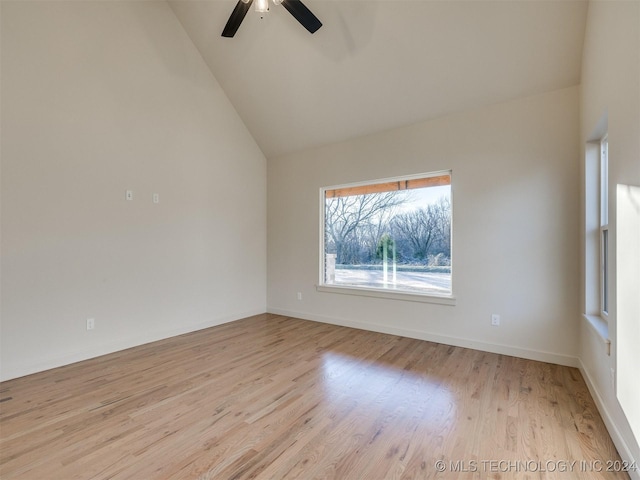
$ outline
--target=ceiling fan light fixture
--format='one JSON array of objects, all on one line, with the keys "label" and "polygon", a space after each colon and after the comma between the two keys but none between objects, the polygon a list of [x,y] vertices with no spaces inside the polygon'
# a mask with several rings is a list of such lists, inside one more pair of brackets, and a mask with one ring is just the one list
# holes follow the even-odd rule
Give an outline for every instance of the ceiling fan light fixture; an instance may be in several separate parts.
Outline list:
[{"label": "ceiling fan light fixture", "polygon": [[[238,0],[222,32],[222,36],[229,38],[234,36],[250,8],[252,3],[255,3],[255,11],[259,13],[261,18],[264,18],[264,14],[269,11],[269,0]],[[321,21],[302,3],[302,0],[272,0],[277,5],[282,4],[289,13],[306,29],[312,34],[316,32],[322,25]]]},{"label": "ceiling fan light fixture", "polygon": [[255,11],[260,13],[263,14],[268,12],[269,8],[269,0],[255,0]]}]

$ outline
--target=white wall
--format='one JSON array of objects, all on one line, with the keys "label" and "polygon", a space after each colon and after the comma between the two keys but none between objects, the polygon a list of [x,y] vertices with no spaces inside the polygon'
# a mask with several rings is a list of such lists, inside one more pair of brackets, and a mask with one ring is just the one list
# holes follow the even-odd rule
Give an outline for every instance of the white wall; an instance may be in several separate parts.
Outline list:
[{"label": "white wall", "polygon": [[[633,434],[628,421],[618,402],[611,380],[611,370],[624,369],[634,372],[633,383],[637,386],[638,364],[621,366],[617,365],[619,340],[618,323],[624,320],[637,324],[640,320],[634,313],[635,319],[618,316],[622,306],[625,312],[638,312],[638,297],[640,266],[624,265],[629,277],[621,278],[620,262],[629,262],[628,258],[619,257],[616,250],[616,233],[618,229],[616,196],[617,184],[640,186],[640,1],[592,1],[589,6],[583,60],[581,99],[581,142],[583,146],[591,139],[601,118],[608,117],[609,159],[609,220],[611,269],[610,298],[614,299],[609,310],[609,337],[611,341],[611,356],[607,355],[602,338],[582,319],[579,349],[581,368],[612,436],[623,458],[640,462],[640,451],[637,438]],[[590,268],[589,262],[583,261],[581,303],[583,313],[594,303],[583,291],[590,291],[585,283],[585,271]],[[635,345],[636,353],[640,338],[626,339],[628,344]],[[636,436],[640,431],[640,425],[635,424]],[[585,183],[583,166],[581,185]],[[632,478],[640,478],[640,472],[636,472]],[[583,240],[582,257],[586,253]],[[630,290],[635,293],[622,295]],[[580,217],[585,218],[584,209]],[[636,401],[636,409],[640,401]]]},{"label": "white wall", "polygon": [[[264,157],[166,3],[159,2],[2,2],[2,259],[1,378],[5,379],[266,311],[266,166]],[[96,330],[86,331],[86,318],[95,318]],[[134,201],[124,201],[127,188],[134,191]],[[153,192],[160,193],[160,204],[151,203]]]},{"label": "white wall", "polygon": [[[578,87],[518,100],[288,156],[268,160],[268,311],[341,324],[576,366],[578,321],[575,314],[578,301],[579,256],[576,247],[579,237],[579,165]],[[446,169],[453,170],[453,265],[455,306],[420,303],[317,292],[319,253],[319,191],[320,187]],[[501,313],[502,325],[498,328],[490,326],[491,313]],[[296,292],[304,294],[298,302]]]}]

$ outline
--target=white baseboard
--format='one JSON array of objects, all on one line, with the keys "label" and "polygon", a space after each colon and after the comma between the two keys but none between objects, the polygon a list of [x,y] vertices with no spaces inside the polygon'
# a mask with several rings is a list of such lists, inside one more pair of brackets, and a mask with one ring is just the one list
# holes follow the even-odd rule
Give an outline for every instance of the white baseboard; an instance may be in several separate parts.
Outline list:
[{"label": "white baseboard", "polygon": [[275,308],[267,308],[269,313],[342,326],[401,336],[455,346],[539,361],[573,367],[579,367],[578,357],[568,355],[500,344],[483,342],[461,337],[438,334],[426,331],[410,329],[354,320],[331,317],[302,312],[292,311]]},{"label": "white baseboard", "polygon": [[131,348],[149,343],[200,330],[256,315],[265,313],[265,310],[253,310],[216,318],[208,321],[173,329],[158,331],[145,335],[128,338],[87,349],[81,349],[58,357],[44,358],[29,362],[2,368],[0,374],[0,382],[63,366]]},{"label": "white baseboard", "polygon": [[589,374],[581,359],[579,359],[579,369],[589,390],[599,412],[602,417],[606,427],[623,461],[631,465],[637,465],[638,469],[634,471],[629,471],[628,474],[632,480],[640,480],[640,459],[634,457],[624,436],[620,431],[610,411],[607,407],[592,378]]}]

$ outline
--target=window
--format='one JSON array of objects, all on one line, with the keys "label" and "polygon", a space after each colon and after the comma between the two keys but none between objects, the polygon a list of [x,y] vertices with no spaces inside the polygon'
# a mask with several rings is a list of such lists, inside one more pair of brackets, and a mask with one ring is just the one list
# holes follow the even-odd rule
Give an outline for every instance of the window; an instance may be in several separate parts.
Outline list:
[{"label": "window", "polygon": [[609,287],[608,283],[609,273],[609,238],[608,215],[608,141],[605,135],[600,142],[600,193],[599,197],[600,209],[600,213],[599,217],[600,223],[600,270],[599,274],[600,280],[600,314],[606,319],[608,315],[609,305]]},{"label": "window", "polygon": [[610,290],[611,260],[609,254],[612,246],[608,220],[609,207],[608,202],[609,195],[608,162],[608,145],[607,134],[608,118],[606,112],[600,119],[585,146],[584,183],[584,294],[584,318],[603,341],[608,356],[611,351],[611,341],[609,337],[608,313],[613,301]]},{"label": "window", "polygon": [[321,267],[320,284],[326,286],[361,290],[441,297],[452,297],[452,246],[451,241],[452,227],[451,171],[382,180],[371,183],[351,184],[321,189],[322,207]]}]

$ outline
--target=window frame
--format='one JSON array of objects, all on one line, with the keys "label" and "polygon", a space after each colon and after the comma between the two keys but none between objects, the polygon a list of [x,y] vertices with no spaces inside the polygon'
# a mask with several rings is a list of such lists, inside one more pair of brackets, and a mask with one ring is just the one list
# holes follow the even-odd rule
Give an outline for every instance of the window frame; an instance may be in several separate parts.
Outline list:
[{"label": "window frame", "polygon": [[604,134],[600,141],[599,162],[599,250],[599,306],[600,316],[606,321],[608,321],[608,315],[610,299],[609,290],[610,263],[609,246],[609,225],[608,218],[609,214],[608,187],[608,134]]},{"label": "window frame", "polygon": [[[432,303],[444,305],[455,305],[453,265],[454,252],[453,245],[454,230],[453,225],[454,212],[453,205],[453,170],[441,170],[431,172],[378,179],[321,187],[319,191],[319,262],[317,292],[332,293],[417,302]],[[364,187],[397,182],[408,182],[444,175],[449,176],[450,193],[449,198],[451,205],[450,245],[451,271],[451,291],[447,294],[432,292],[418,292],[406,290],[386,289],[374,287],[336,284],[326,284],[325,221],[327,191],[338,190],[358,189]]]},{"label": "window frame", "polygon": [[[612,307],[614,300],[609,289],[611,260],[608,254],[610,250],[609,245],[611,232],[608,223],[608,169],[602,169],[609,162],[603,162],[603,157],[608,156],[608,114],[606,111],[599,120],[584,146],[583,195],[584,208],[583,213],[584,229],[583,233],[584,249],[583,265],[584,269],[583,316],[587,323],[602,341],[607,355],[611,355],[611,341],[609,335],[608,308]],[[602,304],[606,303],[605,309]]]}]

